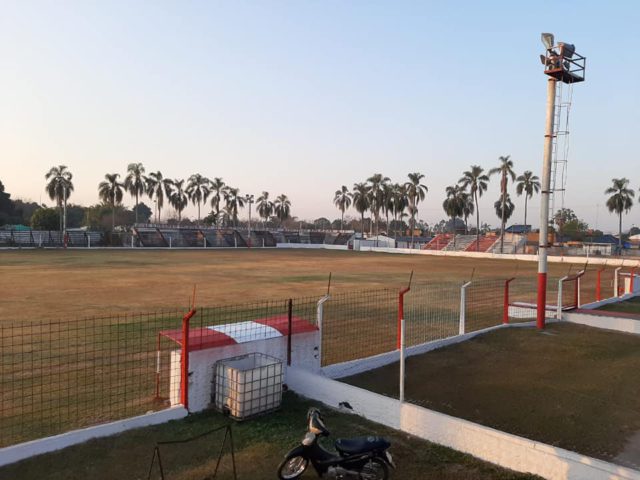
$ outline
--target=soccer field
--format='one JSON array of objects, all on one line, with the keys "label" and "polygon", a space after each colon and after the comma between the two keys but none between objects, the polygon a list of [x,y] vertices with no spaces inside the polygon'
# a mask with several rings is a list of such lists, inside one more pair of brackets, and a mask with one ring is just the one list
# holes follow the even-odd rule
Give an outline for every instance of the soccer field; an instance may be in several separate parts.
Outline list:
[{"label": "soccer field", "polygon": [[[384,287],[399,288],[405,285],[413,269],[415,281],[462,281],[471,278],[506,278],[512,276],[534,278],[537,266],[535,262],[466,258],[317,250],[291,250],[232,249],[213,251],[134,251],[126,250],[60,251],[0,251],[0,288],[3,300],[0,304],[0,322],[19,322],[21,318],[51,320],[117,313],[141,312],[163,308],[184,308],[188,303],[194,284],[197,285],[197,304],[202,306],[301,296],[324,295],[330,271],[333,292]],[[568,273],[570,266],[550,263],[550,278],[557,278]],[[573,265],[572,273],[580,268]]]}]

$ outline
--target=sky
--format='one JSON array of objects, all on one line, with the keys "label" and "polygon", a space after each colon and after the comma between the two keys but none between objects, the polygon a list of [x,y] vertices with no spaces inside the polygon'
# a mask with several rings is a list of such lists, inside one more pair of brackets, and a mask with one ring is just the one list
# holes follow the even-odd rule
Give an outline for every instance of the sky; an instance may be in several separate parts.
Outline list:
[{"label": "sky", "polygon": [[[537,55],[543,53],[540,32],[554,32],[557,40],[575,44],[578,52],[587,57],[586,81],[573,88],[569,169],[565,204],[593,227],[615,230],[617,220],[606,211],[604,191],[613,177],[629,177],[633,189],[640,190],[640,28],[640,2],[631,1],[479,1],[224,1],[63,1],[0,0],[0,179],[12,197],[50,203],[44,193],[44,175],[52,165],[66,164],[74,174],[75,191],[71,200],[83,204],[98,203],[97,186],[106,173],[125,173],[128,162],[143,162],[148,172],[160,170],[167,178],[185,178],[194,173],[221,178],[245,193],[287,194],[292,202],[292,214],[303,219],[340,216],[332,201],[335,190],[380,172],[401,183],[409,172],[423,172],[429,192],[417,216],[430,224],[443,218],[444,189],[474,163],[492,169],[501,155],[511,155],[518,175],[527,169],[541,175],[546,89],[546,79]],[[491,204],[499,197],[499,182],[494,179],[480,203],[481,222],[499,225]],[[530,201],[529,223],[538,224],[539,196]],[[640,205],[624,218],[626,226],[640,225]],[[523,200],[511,192],[517,207],[512,222],[522,222]]]}]

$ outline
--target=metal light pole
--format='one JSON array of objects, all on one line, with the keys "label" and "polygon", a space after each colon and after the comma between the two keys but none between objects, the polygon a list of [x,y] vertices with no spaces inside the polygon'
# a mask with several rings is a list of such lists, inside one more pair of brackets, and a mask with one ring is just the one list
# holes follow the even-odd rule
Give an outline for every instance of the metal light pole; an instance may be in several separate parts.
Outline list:
[{"label": "metal light pole", "polygon": [[540,227],[539,235],[538,258],[538,284],[537,307],[537,328],[544,328],[545,324],[546,306],[547,268],[547,250],[549,245],[548,238],[549,211],[551,180],[551,168],[553,143],[554,121],[556,90],[556,79],[551,77],[548,79],[547,90],[546,120],[541,188]]},{"label": "metal light pole", "polygon": [[573,45],[560,42],[556,46],[553,34],[543,33],[541,38],[547,52],[539,57],[545,67],[544,73],[548,76],[547,93],[545,134],[541,188],[540,227],[539,233],[538,266],[537,313],[536,322],[538,329],[545,328],[546,310],[547,270],[549,211],[551,188],[551,181],[554,146],[557,134],[554,119],[557,113],[556,107],[560,108],[562,103],[556,106],[556,89],[558,81],[568,84],[578,83],[584,81],[584,77],[586,58],[577,54]]}]

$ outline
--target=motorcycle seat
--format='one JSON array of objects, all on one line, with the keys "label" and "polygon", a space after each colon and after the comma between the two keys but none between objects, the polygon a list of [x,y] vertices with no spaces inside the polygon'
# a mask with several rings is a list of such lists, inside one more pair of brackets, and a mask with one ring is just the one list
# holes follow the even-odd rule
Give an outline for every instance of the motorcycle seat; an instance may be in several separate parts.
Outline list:
[{"label": "motorcycle seat", "polygon": [[347,454],[354,454],[380,450],[385,450],[390,447],[390,443],[385,438],[374,436],[368,436],[366,437],[358,437],[346,439],[338,439],[335,443],[335,447],[340,453]]}]

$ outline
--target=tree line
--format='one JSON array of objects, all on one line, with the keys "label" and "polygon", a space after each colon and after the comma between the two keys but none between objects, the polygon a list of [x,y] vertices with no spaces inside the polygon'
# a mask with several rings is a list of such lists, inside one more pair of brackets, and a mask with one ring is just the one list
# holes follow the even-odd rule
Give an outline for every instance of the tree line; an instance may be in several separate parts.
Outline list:
[{"label": "tree line", "polygon": [[[264,222],[274,217],[281,223],[291,218],[291,201],[284,193],[271,200],[269,192],[264,191],[254,203],[254,195],[242,195],[238,188],[226,184],[222,178],[217,177],[212,180],[198,173],[192,175],[186,179],[173,179],[164,177],[161,171],[147,173],[142,163],[130,163],[122,181],[119,173],[106,174],[103,181],[98,184],[98,196],[103,203],[111,208],[112,230],[115,229],[115,213],[117,208],[121,206],[126,192],[134,199],[135,224],[139,222],[140,199],[146,196],[154,202],[155,220],[158,224],[162,218],[162,210],[167,203],[176,210],[179,226],[182,221],[182,213],[190,202],[197,207],[197,223],[201,223],[201,208],[209,204],[212,210],[204,219],[205,224],[225,226],[237,226],[239,210],[255,203],[257,212]],[[66,225],[65,216],[68,200],[74,189],[72,172],[64,165],[51,167],[45,176],[47,183],[45,189],[50,199],[56,202],[58,209],[62,212],[60,229],[64,230]]]}]

